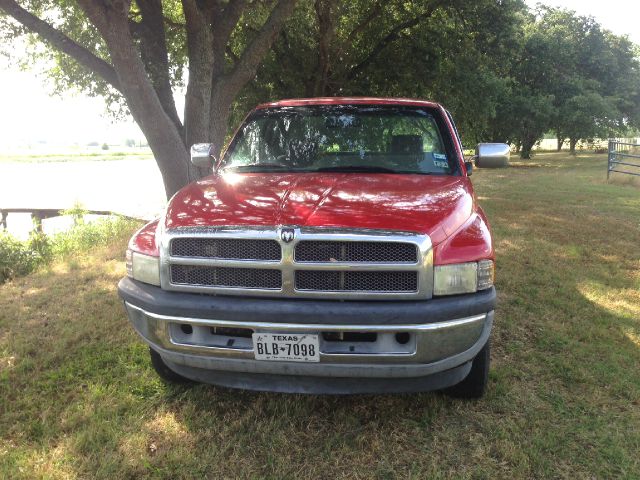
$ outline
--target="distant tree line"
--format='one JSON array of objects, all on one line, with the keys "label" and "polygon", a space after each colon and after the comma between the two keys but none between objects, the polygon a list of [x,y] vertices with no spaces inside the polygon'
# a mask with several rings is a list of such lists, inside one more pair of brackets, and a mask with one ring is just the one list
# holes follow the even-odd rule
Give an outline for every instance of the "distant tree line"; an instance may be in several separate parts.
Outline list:
[{"label": "distant tree line", "polygon": [[[349,0],[103,0],[0,0],[0,35],[5,54],[11,54],[18,37],[25,37],[30,60],[49,59],[47,73],[58,92],[74,89],[105,98],[109,108],[118,114],[130,113],[144,133],[161,170],[168,196],[190,181],[206,173],[189,164],[188,146],[197,142],[212,142],[219,152],[228,134],[255,104],[284,97],[351,95],[419,97],[441,101],[454,114],[465,143],[471,146],[479,141],[505,141],[515,145],[523,158],[528,158],[535,143],[551,130],[557,136],[559,148],[566,140],[572,152],[581,139],[619,135],[640,126],[640,52],[635,44],[604,29],[593,18],[579,16],[570,11],[541,6],[532,11],[520,0]],[[179,116],[174,98],[176,92],[185,92],[185,111]]]}]

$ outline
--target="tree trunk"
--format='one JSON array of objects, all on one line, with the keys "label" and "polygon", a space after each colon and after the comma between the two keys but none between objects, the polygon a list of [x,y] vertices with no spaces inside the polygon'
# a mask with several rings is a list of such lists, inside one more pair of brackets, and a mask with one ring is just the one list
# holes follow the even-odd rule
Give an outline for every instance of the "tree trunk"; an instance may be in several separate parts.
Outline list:
[{"label": "tree trunk", "polygon": [[564,137],[559,134],[557,136],[557,151],[560,152],[561,150],[565,140]]},{"label": "tree trunk", "polygon": [[318,58],[313,88],[313,92],[315,96],[324,96],[328,95],[328,87],[331,65],[330,47],[335,31],[335,27],[333,14],[335,0],[316,0],[314,6],[316,13],[318,24]]},{"label": "tree trunk", "polygon": [[164,111],[175,125],[178,130],[182,135],[183,126],[178,115],[172,91],[169,71],[169,62],[164,24],[164,20],[161,0],[137,0],[142,19],[140,23],[130,22],[133,31],[134,37],[140,40],[140,54],[146,71],[157,94]]},{"label": "tree trunk", "polygon": [[576,145],[578,141],[578,139],[576,138],[570,138],[570,153],[571,155],[575,155],[576,152],[575,151]]},{"label": "tree trunk", "polygon": [[211,100],[210,112],[209,135],[210,141],[213,145],[214,158],[218,160],[224,146],[225,138],[228,130],[228,126],[231,109],[231,103],[234,96],[229,95],[223,85],[218,85],[213,88]]},{"label": "tree trunk", "polygon": [[[189,62],[189,79],[186,92],[184,119],[184,138],[185,144],[188,149],[195,143],[210,143],[209,127],[210,117],[211,88],[214,60],[213,50],[211,46],[213,38],[207,18],[211,13],[205,9],[203,11],[195,0],[183,0],[182,4],[186,22],[187,43]],[[210,169],[196,168],[199,177],[212,173]]]},{"label": "tree trunk", "polygon": [[522,145],[520,153],[520,157],[523,159],[530,159],[532,155],[532,149],[535,144],[536,140],[536,138],[530,138],[528,137],[522,140]]},{"label": "tree trunk", "polygon": [[131,114],[143,132],[153,153],[162,175],[166,196],[170,197],[182,187],[197,177],[197,173],[191,164],[188,151],[176,126],[165,112],[149,78],[135,46],[128,24],[129,1],[114,1],[106,7],[90,0],[79,0],[84,11],[98,29],[105,40],[125,98]]},{"label": "tree trunk", "polygon": [[248,44],[240,57],[236,60],[230,72],[224,72],[224,53],[227,40],[230,36],[236,21],[240,18],[245,3],[240,1],[230,2],[223,12],[228,12],[227,21],[213,24],[213,53],[214,57],[211,88],[211,100],[209,110],[209,140],[213,145],[214,156],[218,159],[223,147],[228,127],[232,102],[246,84],[254,78],[258,67],[260,63],[271,47],[286,20],[292,13],[296,0],[281,0],[276,3],[262,27]]}]

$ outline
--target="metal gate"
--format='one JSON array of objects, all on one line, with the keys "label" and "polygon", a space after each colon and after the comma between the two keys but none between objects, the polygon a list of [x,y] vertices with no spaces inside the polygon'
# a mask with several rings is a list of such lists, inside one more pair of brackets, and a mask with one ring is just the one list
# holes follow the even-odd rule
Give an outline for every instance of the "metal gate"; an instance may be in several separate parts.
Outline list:
[{"label": "metal gate", "polygon": [[607,178],[608,180],[611,172],[640,176],[640,144],[634,143],[629,143],[610,139],[608,150],[608,167]]}]

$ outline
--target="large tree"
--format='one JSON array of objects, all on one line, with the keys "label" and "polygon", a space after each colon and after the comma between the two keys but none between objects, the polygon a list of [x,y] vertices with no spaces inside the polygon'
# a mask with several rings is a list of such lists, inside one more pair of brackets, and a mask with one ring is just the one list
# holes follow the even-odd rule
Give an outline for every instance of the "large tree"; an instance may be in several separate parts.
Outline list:
[{"label": "large tree", "polygon": [[446,0],[409,1],[401,0],[315,0],[300,3],[281,31],[272,49],[258,70],[260,81],[249,83],[236,103],[234,112],[236,121],[254,104],[264,98],[291,96],[346,95],[419,97],[440,101],[452,111],[465,138],[469,143],[481,140],[494,116],[497,99],[506,87],[504,78],[513,57],[512,45],[519,42],[526,6],[522,0]]},{"label": "large tree", "polygon": [[[169,197],[187,183],[206,173],[190,164],[188,146],[198,142],[212,142],[219,153],[226,133],[231,106],[239,91],[254,78],[256,70],[270,48],[284,22],[292,12],[296,0],[134,0],[0,0],[0,10],[6,14],[2,24],[5,40],[23,34],[32,34],[45,43],[56,62],[49,72],[61,89],[74,85],[89,92],[124,104],[142,130],[156,159],[162,175],[166,192]],[[174,88],[182,83],[183,71],[188,64],[184,120],[178,115],[173,94]],[[238,23],[242,23],[244,34],[240,41],[237,37]]]},{"label": "large tree", "polygon": [[546,61],[553,66],[553,77],[547,88],[554,98],[553,126],[558,140],[558,150],[568,137],[571,153],[579,140],[606,136],[624,132],[629,121],[634,121],[633,97],[640,85],[640,69],[632,43],[605,30],[592,17],[580,16],[569,10],[538,6],[538,18],[534,26],[550,47]]}]

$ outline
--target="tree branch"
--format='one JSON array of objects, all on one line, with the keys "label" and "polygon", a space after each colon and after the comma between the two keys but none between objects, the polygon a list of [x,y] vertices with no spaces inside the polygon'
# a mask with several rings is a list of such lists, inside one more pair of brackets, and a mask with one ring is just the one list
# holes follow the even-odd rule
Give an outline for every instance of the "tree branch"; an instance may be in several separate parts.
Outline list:
[{"label": "tree branch", "polygon": [[327,89],[331,68],[331,42],[334,37],[335,29],[334,18],[335,0],[316,0],[314,6],[318,23],[318,59],[316,67],[316,79],[314,83],[314,96],[325,96],[327,93]]},{"label": "tree branch", "polygon": [[183,29],[187,26],[185,24],[171,20],[170,18],[164,17],[164,23],[169,27],[171,27],[175,29]]},{"label": "tree branch", "polygon": [[349,43],[353,42],[356,36],[360,33],[365,30],[368,25],[375,19],[380,16],[386,4],[390,3],[390,0],[383,0],[376,3],[371,9],[368,15],[351,31],[347,37]]},{"label": "tree branch", "polygon": [[81,65],[90,71],[96,74],[117,90],[121,92],[121,85],[115,70],[110,64],[76,42],[60,31],[23,8],[15,0],[0,0],[0,9],[24,26],[28,30],[37,34],[53,47],[70,56]]},{"label": "tree branch", "polygon": [[[215,2],[210,11],[210,23],[212,30],[212,35],[211,46],[213,54],[213,65],[212,76],[213,82],[217,82],[224,74],[225,70],[225,56],[232,52],[229,44],[229,40],[232,32],[236,26],[247,4],[247,0],[231,0],[223,10],[219,1]],[[234,67],[237,62],[237,56],[233,55]]]},{"label": "tree branch", "polygon": [[239,60],[227,77],[230,88],[237,93],[247,82],[253,78],[260,63],[270,48],[278,34],[282,26],[292,12],[297,0],[280,0],[273,9],[265,23],[258,33],[246,47]]},{"label": "tree branch", "polygon": [[229,4],[222,10],[217,6],[213,9],[211,22],[213,27],[214,47],[223,50],[227,44],[233,30],[237,24],[247,4],[247,0],[230,0]]},{"label": "tree branch", "polygon": [[425,19],[430,17],[438,7],[439,5],[435,4],[422,13],[395,26],[389,33],[379,40],[366,57],[349,71],[347,76],[347,80],[352,80],[360,73],[390,44],[400,37],[401,32],[406,29],[411,28],[417,25]]},{"label": "tree branch", "polygon": [[167,46],[161,0],[136,0],[141,12],[141,21],[135,35],[140,41],[140,53],[147,72],[165,112],[176,126],[178,130],[182,132],[182,124],[178,115],[171,86]]}]

